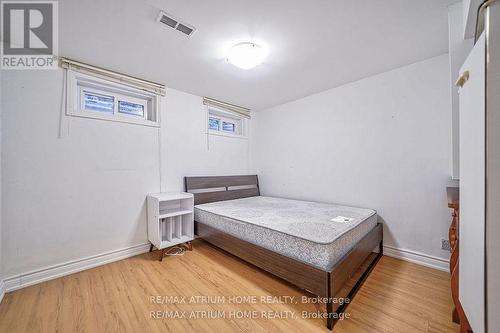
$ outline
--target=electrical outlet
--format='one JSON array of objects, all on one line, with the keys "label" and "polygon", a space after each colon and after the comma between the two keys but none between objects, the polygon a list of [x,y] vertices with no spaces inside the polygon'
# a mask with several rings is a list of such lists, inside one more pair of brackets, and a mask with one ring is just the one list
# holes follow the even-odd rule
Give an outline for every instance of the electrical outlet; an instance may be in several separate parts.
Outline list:
[{"label": "electrical outlet", "polygon": [[450,243],[448,239],[442,238],[441,239],[441,249],[443,250],[450,251]]}]

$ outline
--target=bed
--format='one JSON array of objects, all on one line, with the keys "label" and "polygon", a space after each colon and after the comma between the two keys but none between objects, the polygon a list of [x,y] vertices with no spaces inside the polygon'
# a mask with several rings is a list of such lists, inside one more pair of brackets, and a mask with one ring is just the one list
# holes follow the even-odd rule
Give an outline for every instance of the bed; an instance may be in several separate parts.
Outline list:
[{"label": "bed", "polygon": [[[237,176],[185,177],[185,190],[194,194],[195,212],[195,233],[204,240],[319,297],[326,298],[327,326],[331,330],[348,303],[338,302],[342,299],[352,298],[376,263],[382,255],[382,226],[378,224],[376,212],[370,209],[352,207],[330,204],[271,197],[260,196],[258,177],[254,175]],[[371,252],[378,247],[378,253]]]}]

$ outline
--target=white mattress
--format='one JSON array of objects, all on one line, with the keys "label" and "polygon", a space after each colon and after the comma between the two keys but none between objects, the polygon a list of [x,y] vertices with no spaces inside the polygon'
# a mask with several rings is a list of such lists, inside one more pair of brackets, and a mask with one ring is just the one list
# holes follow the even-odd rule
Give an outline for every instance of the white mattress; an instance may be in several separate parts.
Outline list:
[{"label": "white mattress", "polygon": [[294,200],[271,197],[258,196],[254,197],[204,204],[195,206],[194,216],[197,222],[205,224],[238,238],[301,261],[322,269],[328,269],[336,263],[377,224],[377,215],[374,210],[329,204]]}]

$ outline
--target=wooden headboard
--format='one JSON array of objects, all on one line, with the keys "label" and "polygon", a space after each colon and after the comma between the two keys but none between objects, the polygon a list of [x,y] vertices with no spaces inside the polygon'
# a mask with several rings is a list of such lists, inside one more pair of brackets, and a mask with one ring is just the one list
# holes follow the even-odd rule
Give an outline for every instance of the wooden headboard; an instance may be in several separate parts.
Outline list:
[{"label": "wooden headboard", "polygon": [[256,196],[260,195],[258,179],[257,175],[243,175],[239,176],[218,176],[196,177],[184,177],[185,191],[194,194],[194,205],[200,204]]}]

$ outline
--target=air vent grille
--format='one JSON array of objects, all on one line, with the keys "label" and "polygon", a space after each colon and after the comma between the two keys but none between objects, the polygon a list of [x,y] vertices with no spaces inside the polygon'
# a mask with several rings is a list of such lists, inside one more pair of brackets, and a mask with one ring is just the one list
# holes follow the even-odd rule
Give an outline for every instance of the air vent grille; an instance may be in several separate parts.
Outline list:
[{"label": "air vent grille", "polygon": [[170,27],[175,28],[178,23],[178,22],[169,17],[162,15],[160,21],[160,22],[165,24],[169,26]]},{"label": "air vent grille", "polygon": [[159,15],[157,20],[161,23],[164,24],[170,28],[174,29],[179,32],[187,36],[192,36],[196,30],[194,27],[188,24],[179,22],[175,17],[162,11],[160,11]]},{"label": "air vent grille", "polygon": [[189,27],[184,25],[181,23],[179,23],[176,29],[181,32],[185,33],[187,35],[191,35],[191,34],[193,31],[193,29]]}]

